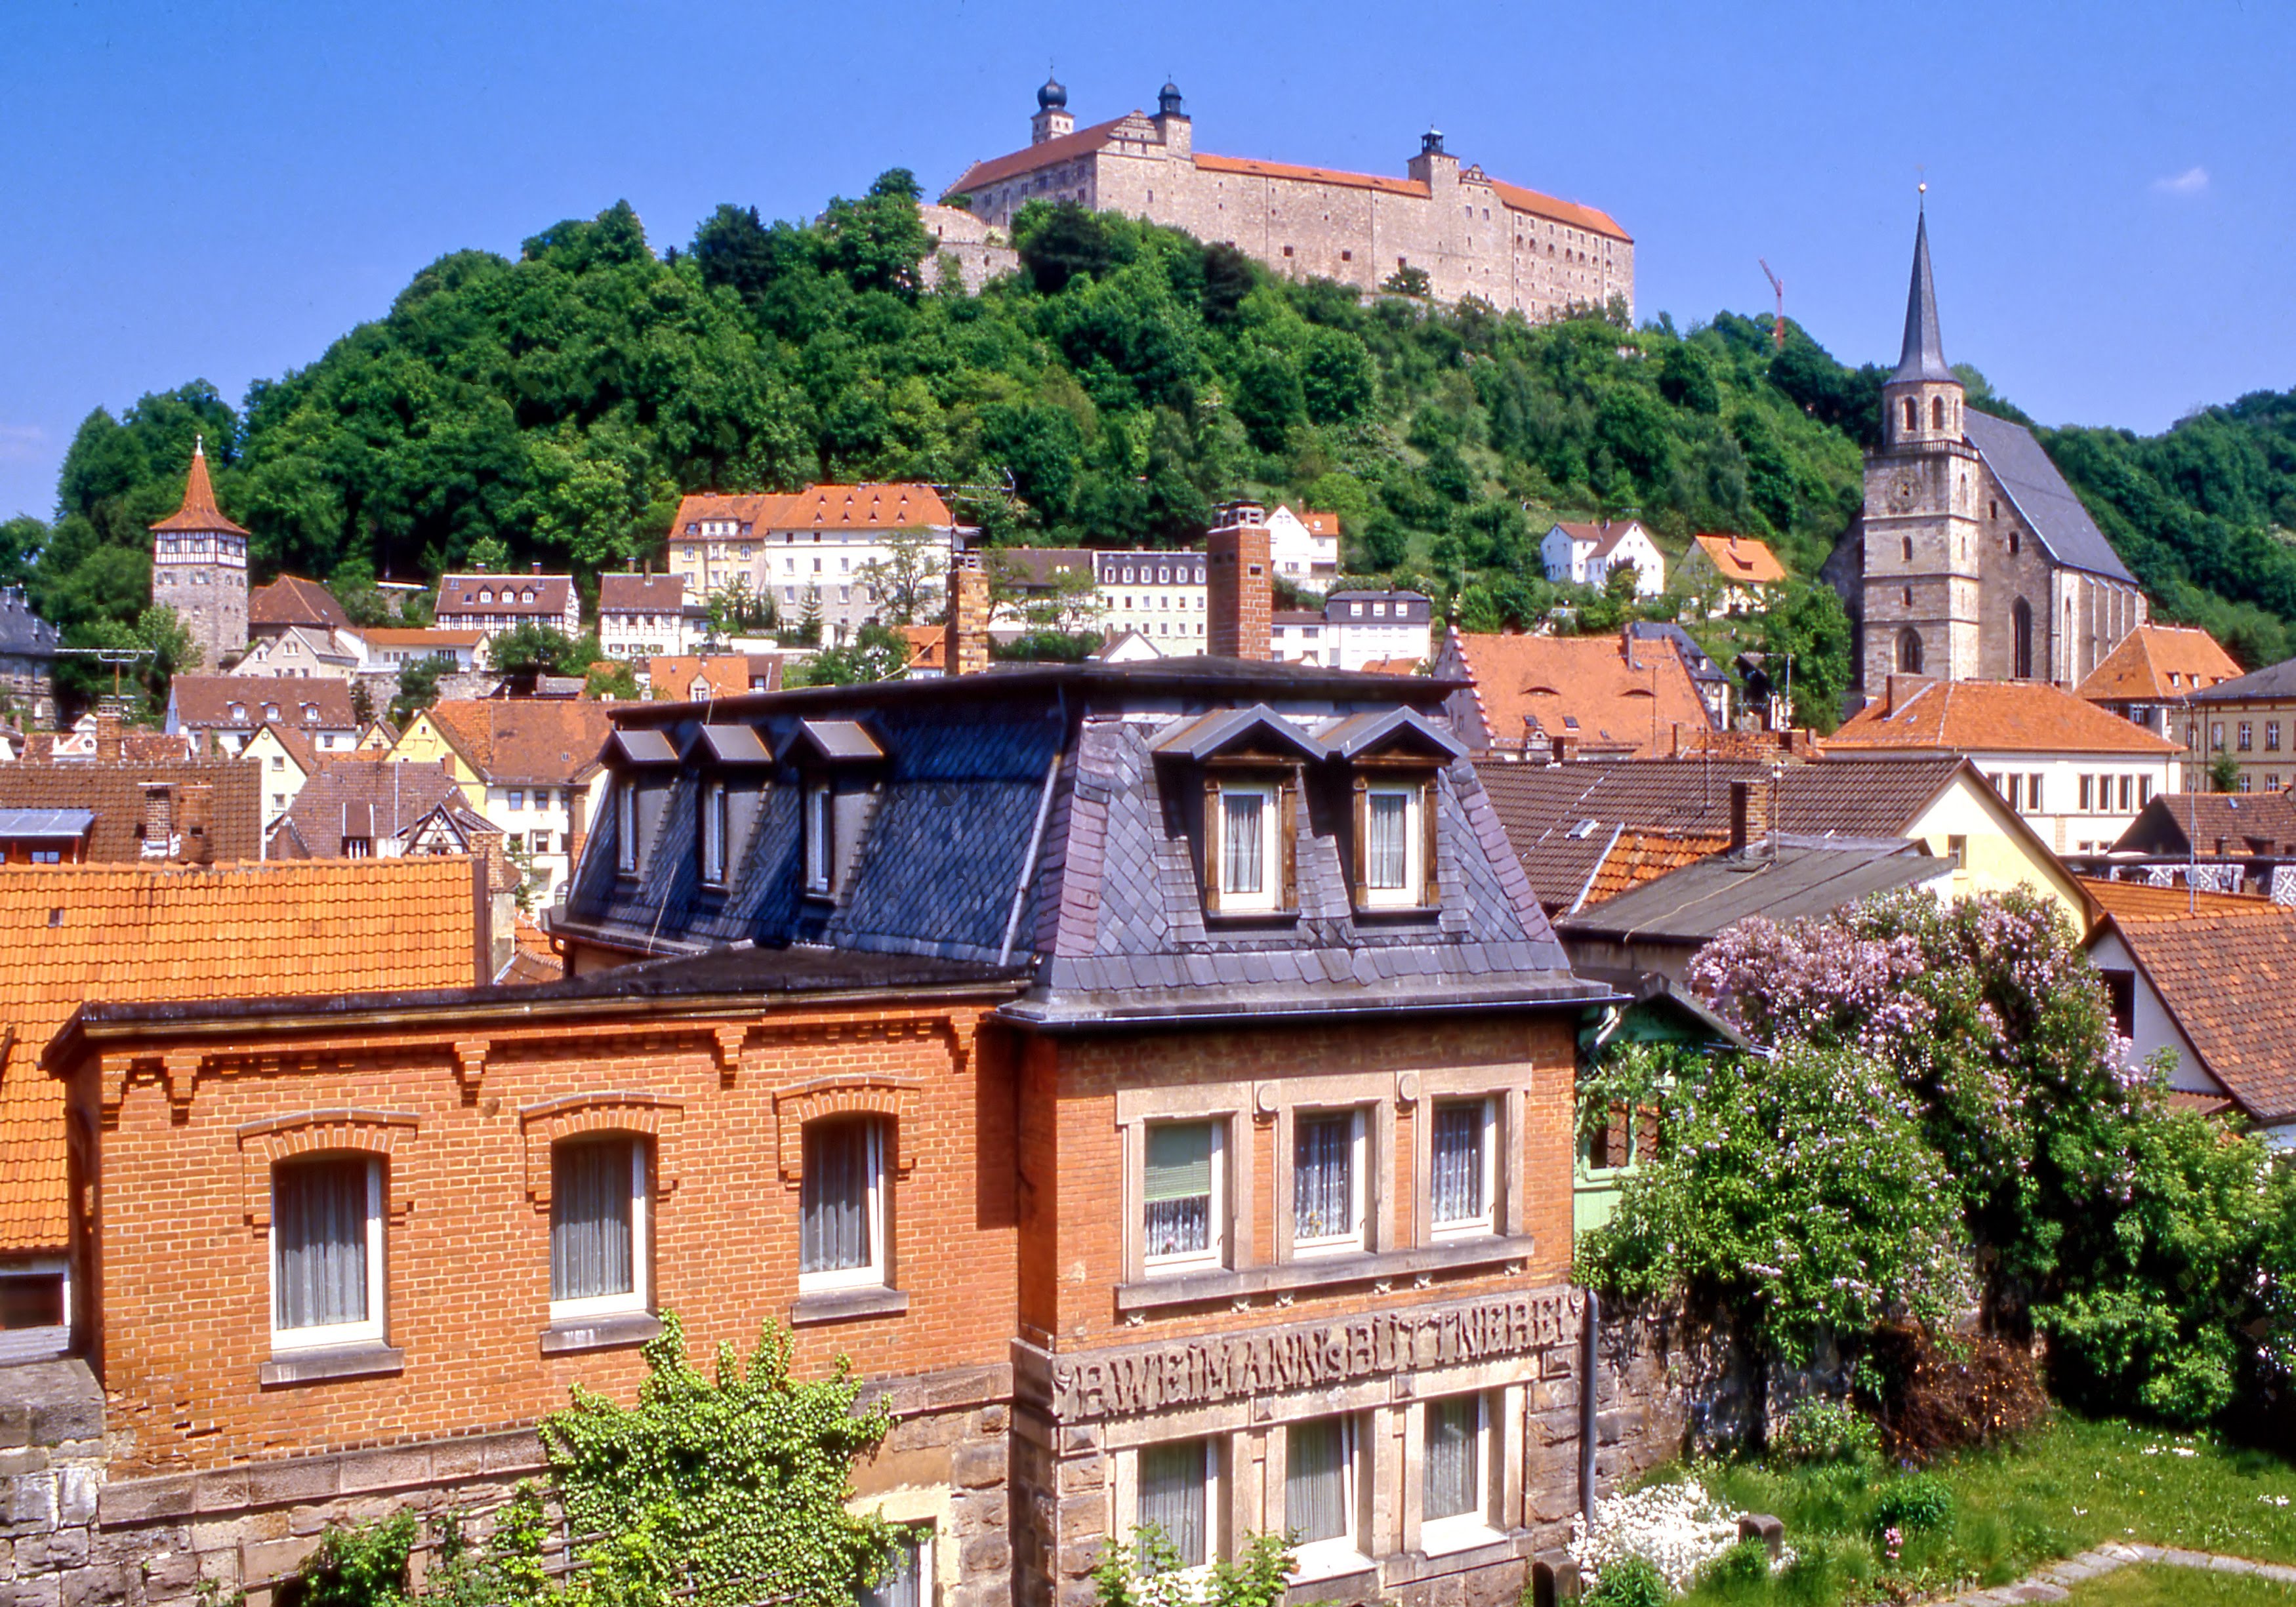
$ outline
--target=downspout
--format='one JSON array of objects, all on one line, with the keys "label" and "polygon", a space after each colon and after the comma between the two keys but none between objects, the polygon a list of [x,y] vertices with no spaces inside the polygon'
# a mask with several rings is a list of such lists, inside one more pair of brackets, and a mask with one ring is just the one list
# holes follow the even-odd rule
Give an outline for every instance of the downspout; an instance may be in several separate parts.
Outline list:
[{"label": "downspout", "polygon": [[1597,1505],[1596,1452],[1598,1392],[1597,1363],[1600,1303],[1595,1290],[1584,1290],[1585,1304],[1579,1349],[1580,1390],[1579,1414],[1579,1468],[1580,1505],[1589,1533],[1594,1528]]},{"label": "downspout", "polygon": [[1049,762],[1029,845],[1019,872],[997,960],[999,966],[1008,963],[1023,912],[1027,891],[1039,857],[1060,769],[1066,755],[1065,687],[1056,688],[1061,738]]}]

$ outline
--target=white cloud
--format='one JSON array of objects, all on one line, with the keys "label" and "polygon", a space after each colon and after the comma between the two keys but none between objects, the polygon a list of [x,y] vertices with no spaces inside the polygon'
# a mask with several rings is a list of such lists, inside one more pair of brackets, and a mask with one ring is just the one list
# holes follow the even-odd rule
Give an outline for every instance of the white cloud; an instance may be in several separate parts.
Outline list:
[{"label": "white cloud", "polygon": [[0,462],[35,462],[42,454],[47,438],[45,430],[38,426],[0,424]]},{"label": "white cloud", "polygon": [[2151,187],[2155,193],[2177,197],[2191,197],[2204,193],[2209,186],[2210,176],[2205,168],[2196,165],[2179,174],[2154,180]]}]

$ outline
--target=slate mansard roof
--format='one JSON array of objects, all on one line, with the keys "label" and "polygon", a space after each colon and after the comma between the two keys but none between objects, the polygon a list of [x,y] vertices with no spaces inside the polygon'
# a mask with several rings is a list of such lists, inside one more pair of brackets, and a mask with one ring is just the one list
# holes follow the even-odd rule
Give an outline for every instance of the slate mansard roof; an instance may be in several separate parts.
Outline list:
[{"label": "slate mansard roof", "polygon": [[[1514,1005],[1600,997],[1606,990],[1575,979],[1474,771],[1439,714],[1448,684],[1274,665],[1195,660],[1129,666],[1083,665],[856,688],[819,688],[693,704],[622,708],[605,762],[638,791],[644,831],[636,875],[617,874],[619,808],[602,808],[554,930],[635,953],[697,954],[734,944],[931,958],[996,973],[1026,967],[1027,988],[1006,1013],[1047,1027],[1270,1013]],[[1203,800],[1202,750],[1238,744],[1264,754],[1308,755],[1295,824],[1298,913],[1266,920],[1206,918],[1191,833]],[[1391,742],[1422,757],[1439,796],[1438,911],[1359,916],[1343,872],[1349,766]],[[862,729],[883,757],[850,758],[860,813],[835,849],[844,873],[834,905],[802,896],[800,757],[847,753],[816,734]],[[775,763],[720,771],[734,798],[730,882],[721,892],[701,886],[695,839],[705,724],[750,727]]]}]

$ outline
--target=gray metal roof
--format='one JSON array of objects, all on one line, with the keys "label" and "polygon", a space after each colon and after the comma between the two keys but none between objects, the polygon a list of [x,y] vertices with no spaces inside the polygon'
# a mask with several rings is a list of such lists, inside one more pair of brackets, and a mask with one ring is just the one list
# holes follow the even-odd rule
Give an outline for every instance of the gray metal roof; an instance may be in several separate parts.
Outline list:
[{"label": "gray metal roof", "polygon": [[2029,428],[1971,409],[1964,412],[1964,431],[2021,514],[2030,523],[2052,556],[2063,565],[2136,585],[2135,579]]},{"label": "gray metal roof", "polygon": [[1873,894],[1915,885],[1950,873],[1952,864],[1906,841],[1780,837],[1742,856],[1717,856],[1681,868],[1556,923],[1565,938],[1595,938],[1702,946],[1740,920],[1759,916],[1776,922],[1826,914]]},{"label": "gray metal roof", "polygon": [[609,748],[630,763],[642,766],[675,765],[680,760],[676,750],[659,730],[617,729],[609,738]]},{"label": "gray metal roof", "polygon": [[1160,735],[1152,745],[1159,756],[1199,761],[1234,747],[1250,736],[1264,735],[1305,759],[1320,759],[1330,751],[1326,743],[1275,713],[1263,702],[1248,708],[1218,710],[1175,726]]},{"label": "gray metal roof", "polygon": [[1319,737],[1339,758],[1350,758],[1400,738],[1452,759],[1466,756],[1468,750],[1452,733],[1415,710],[1400,708],[1351,716],[1321,731]]},{"label": "gray metal roof", "polygon": [[704,725],[698,734],[706,757],[722,765],[758,765],[772,763],[774,758],[750,726],[734,725]]},{"label": "gray metal roof", "polygon": [[884,750],[864,725],[853,720],[800,720],[791,739],[791,746],[801,742],[814,749],[820,757],[832,760],[876,760],[884,758]]},{"label": "gray metal roof", "polygon": [[2186,694],[2187,703],[2232,702],[2296,696],[2296,659],[2283,661]]},{"label": "gray metal roof", "polygon": [[95,818],[94,810],[80,808],[0,808],[0,838],[77,838],[88,832]]},{"label": "gray metal roof", "polygon": [[1943,356],[1926,234],[1925,212],[1918,223],[1901,358],[1890,379],[1891,382],[1954,381],[1953,374]]}]

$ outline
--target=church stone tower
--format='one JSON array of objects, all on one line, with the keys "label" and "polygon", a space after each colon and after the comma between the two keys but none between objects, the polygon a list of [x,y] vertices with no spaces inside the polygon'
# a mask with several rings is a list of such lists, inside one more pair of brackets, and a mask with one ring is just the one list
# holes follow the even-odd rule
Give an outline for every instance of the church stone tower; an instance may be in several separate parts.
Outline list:
[{"label": "church stone tower", "polygon": [[247,531],[224,516],[217,505],[201,442],[196,446],[179,511],[151,527],[153,539],[152,601],[173,608],[201,651],[200,668],[211,672],[220,668],[226,657],[238,655],[248,644]]},{"label": "church stone tower", "polygon": [[1943,357],[1923,216],[1917,228],[1901,359],[1883,387],[1882,443],[1866,457],[1862,612],[1864,645],[1863,680],[1868,695],[1878,695],[1890,673],[1917,673],[1946,679],[1972,678],[1980,674],[1980,563],[1978,511],[1979,453],[1964,437],[1964,391]]}]

